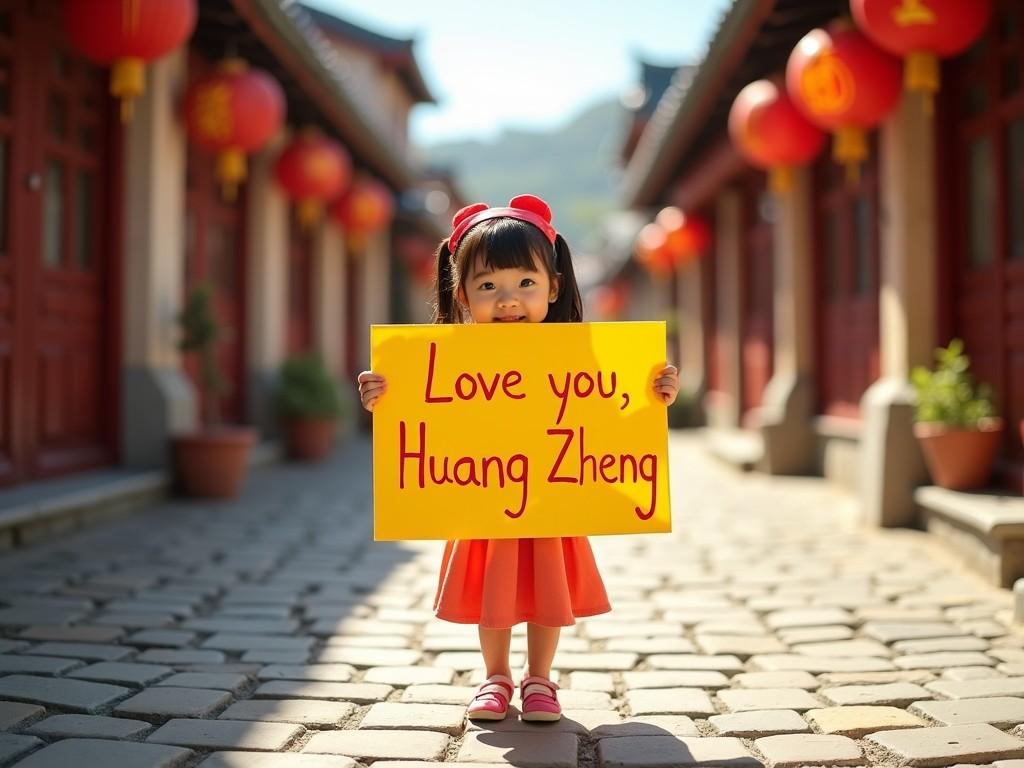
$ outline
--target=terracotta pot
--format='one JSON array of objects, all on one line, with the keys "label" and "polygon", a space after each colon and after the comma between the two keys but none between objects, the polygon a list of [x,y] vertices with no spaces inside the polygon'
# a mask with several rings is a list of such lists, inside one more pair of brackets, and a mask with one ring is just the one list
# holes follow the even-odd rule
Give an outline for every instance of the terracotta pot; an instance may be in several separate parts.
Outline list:
[{"label": "terracotta pot", "polygon": [[1004,426],[1002,418],[990,418],[980,423],[977,429],[953,429],[939,423],[918,423],[914,425],[914,431],[921,445],[929,471],[936,485],[949,489],[966,490],[984,487],[988,480],[1001,442]]},{"label": "terracotta pot", "polygon": [[210,498],[225,498],[237,495],[247,471],[249,450],[256,440],[256,432],[253,428],[229,426],[172,438],[178,480],[183,491],[190,496]]},{"label": "terracotta pot", "polygon": [[337,419],[328,417],[322,418],[287,417],[285,421],[285,433],[288,452],[291,457],[302,460],[320,460],[324,458],[330,453],[334,443],[336,431]]}]

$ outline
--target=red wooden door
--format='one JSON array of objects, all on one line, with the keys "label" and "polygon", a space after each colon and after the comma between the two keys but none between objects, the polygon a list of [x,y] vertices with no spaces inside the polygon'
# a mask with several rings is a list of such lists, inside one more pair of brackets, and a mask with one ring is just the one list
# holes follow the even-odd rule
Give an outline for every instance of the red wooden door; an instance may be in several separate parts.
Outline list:
[{"label": "red wooden door", "polygon": [[[220,403],[221,418],[226,423],[246,423],[245,394],[245,236],[245,186],[240,187],[234,200],[226,200],[214,175],[214,165],[210,155],[190,144],[188,153],[186,196],[186,290],[190,291],[201,282],[208,281],[213,287],[214,311],[225,333],[217,352],[222,371],[229,383],[229,390]],[[193,55],[190,59],[190,73],[193,78],[201,76],[206,66],[199,58]],[[185,361],[186,371],[194,383],[198,382],[198,365],[192,354]]]},{"label": "red wooden door", "polygon": [[849,184],[844,169],[825,156],[815,166],[816,200],[816,287],[818,326],[816,362],[820,413],[859,419],[859,401],[866,389],[879,375],[879,257],[877,147],[872,145],[870,159],[862,166],[857,184]]},{"label": "red wooden door", "polygon": [[952,275],[953,334],[963,338],[976,378],[992,385],[999,410],[1008,424],[1000,470],[1004,482],[1019,492],[1024,488],[1024,447],[1021,443],[1019,424],[1024,418],[1024,206],[1024,11],[1019,2],[997,2],[996,13],[985,38],[969,53],[955,61],[950,68],[950,113],[954,115],[951,136],[955,172],[953,190]]},{"label": "red wooden door", "polygon": [[290,226],[290,243],[288,265],[288,282],[287,347],[289,355],[305,354],[313,349],[313,325],[312,284],[313,234],[302,229],[293,210]]},{"label": "red wooden door", "polygon": [[116,205],[109,165],[120,135],[118,126],[108,119],[111,106],[105,94],[105,73],[67,51],[59,36],[59,3],[6,0],[0,3],[0,483],[8,484],[101,465],[114,459],[117,393],[113,365],[114,343],[113,236]]},{"label": "red wooden door", "polygon": [[772,202],[766,188],[765,174],[751,173],[744,184],[743,193],[744,227],[741,256],[741,334],[742,384],[741,405],[745,422],[749,412],[761,405],[764,390],[773,372],[773,292],[774,288]]}]

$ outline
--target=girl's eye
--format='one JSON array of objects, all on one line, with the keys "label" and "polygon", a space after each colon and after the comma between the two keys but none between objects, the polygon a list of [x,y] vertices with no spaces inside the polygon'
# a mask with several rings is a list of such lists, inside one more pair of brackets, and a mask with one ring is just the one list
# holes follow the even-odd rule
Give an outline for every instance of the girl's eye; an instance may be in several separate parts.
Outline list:
[{"label": "girl's eye", "polygon": [[528,287],[532,286],[535,282],[532,278],[525,278],[520,282],[520,287]]},{"label": "girl's eye", "polygon": [[489,282],[485,282],[480,285],[480,289],[483,290],[490,290],[494,287],[493,283]]}]

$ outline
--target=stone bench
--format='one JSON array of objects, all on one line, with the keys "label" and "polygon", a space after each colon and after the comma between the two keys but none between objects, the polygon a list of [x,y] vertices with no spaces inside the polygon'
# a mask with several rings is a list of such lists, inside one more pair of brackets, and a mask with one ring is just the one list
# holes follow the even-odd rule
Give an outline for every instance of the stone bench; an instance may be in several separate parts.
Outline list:
[{"label": "stone bench", "polygon": [[994,492],[969,492],[954,491],[933,486],[924,486],[915,490],[914,499],[923,523],[927,530],[945,543],[990,584],[1007,588],[1011,587],[1016,579],[1024,576],[1024,497],[1005,495]]}]

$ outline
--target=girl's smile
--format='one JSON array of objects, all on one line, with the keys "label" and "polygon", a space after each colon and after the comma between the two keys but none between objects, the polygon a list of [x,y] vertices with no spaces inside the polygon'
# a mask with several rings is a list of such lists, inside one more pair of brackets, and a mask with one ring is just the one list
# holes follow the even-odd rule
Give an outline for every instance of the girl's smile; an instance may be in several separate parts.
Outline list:
[{"label": "girl's smile", "polygon": [[517,267],[497,269],[488,266],[481,260],[476,261],[460,292],[460,298],[468,308],[473,321],[477,323],[502,322],[542,322],[548,314],[549,306],[558,296],[558,281],[550,279],[546,270],[535,258],[532,270]]}]

